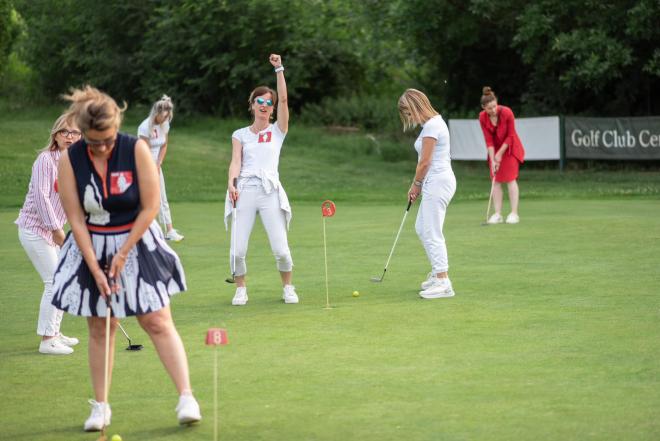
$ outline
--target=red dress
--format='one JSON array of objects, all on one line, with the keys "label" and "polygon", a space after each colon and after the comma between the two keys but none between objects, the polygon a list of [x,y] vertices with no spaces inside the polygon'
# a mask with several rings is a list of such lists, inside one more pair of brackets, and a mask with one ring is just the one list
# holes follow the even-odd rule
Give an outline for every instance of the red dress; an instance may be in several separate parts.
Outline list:
[{"label": "red dress", "polygon": [[[517,179],[519,174],[519,165],[524,162],[525,150],[515,129],[515,119],[512,110],[506,106],[498,105],[497,108],[498,122],[496,126],[492,124],[488,115],[485,111],[480,112],[479,116],[479,120],[487,147],[493,147],[496,154],[503,144],[507,144],[508,148],[502,158],[499,169],[496,176],[496,182],[509,182]],[[491,162],[488,160],[489,168],[491,168]],[[491,169],[490,174],[492,179],[493,173]]]}]

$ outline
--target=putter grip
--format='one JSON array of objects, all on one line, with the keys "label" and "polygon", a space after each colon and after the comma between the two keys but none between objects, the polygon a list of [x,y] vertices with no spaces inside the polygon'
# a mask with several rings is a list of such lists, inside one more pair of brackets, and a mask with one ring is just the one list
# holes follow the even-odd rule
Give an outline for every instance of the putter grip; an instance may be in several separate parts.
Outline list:
[{"label": "putter grip", "polygon": [[[234,177],[233,180],[233,185],[235,189],[237,186],[237,177]],[[235,209],[236,205],[236,199],[235,201],[232,197],[232,205]]]},{"label": "putter grip", "polygon": [[409,198],[408,204],[406,210],[406,211],[410,211],[408,210],[410,209],[412,204],[412,200],[410,199]]}]

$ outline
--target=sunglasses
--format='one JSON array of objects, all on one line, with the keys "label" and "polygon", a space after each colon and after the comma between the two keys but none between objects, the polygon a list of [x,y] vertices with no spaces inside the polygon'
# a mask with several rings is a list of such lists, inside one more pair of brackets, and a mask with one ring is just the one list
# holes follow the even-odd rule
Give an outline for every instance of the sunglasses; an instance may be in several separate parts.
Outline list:
[{"label": "sunglasses", "polygon": [[78,138],[81,136],[81,132],[76,130],[72,130],[72,131],[65,129],[63,129],[57,132],[57,133],[66,138]]},{"label": "sunglasses", "polygon": [[273,106],[273,102],[270,98],[266,100],[260,97],[259,97],[255,99],[255,102],[260,105]]}]

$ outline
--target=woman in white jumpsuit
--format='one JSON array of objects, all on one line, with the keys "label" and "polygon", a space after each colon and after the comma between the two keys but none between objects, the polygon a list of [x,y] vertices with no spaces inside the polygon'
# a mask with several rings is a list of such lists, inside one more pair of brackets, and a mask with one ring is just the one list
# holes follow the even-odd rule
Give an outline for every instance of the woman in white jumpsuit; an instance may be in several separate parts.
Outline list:
[{"label": "woman in white jumpsuit", "polygon": [[428,299],[454,296],[453,288],[448,276],[448,261],[447,250],[443,233],[443,226],[447,208],[456,190],[456,180],[451,167],[449,130],[443,119],[433,107],[424,93],[414,89],[407,89],[398,101],[398,108],[405,130],[421,125],[422,129],[414,144],[415,149],[418,154],[418,163],[413,183],[408,193],[409,200],[414,202],[421,194],[422,198],[416,222],[416,231],[423,245],[431,265],[431,271],[421,286],[420,297]]},{"label": "woman in white jumpsuit", "polygon": [[162,164],[165,158],[167,152],[169,137],[170,123],[173,117],[173,104],[171,99],[168,95],[163,95],[160,100],[153,104],[150,114],[139,126],[138,131],[138,136],[146,141],[150,147],[152,156],[158,167],[160,184],[160,200],[159,221],[165,228],[166,233],[165,238],[174,242],[179,242],[185,238],[173,227],[172,218],[166,192],[164,176],[162,168]]},{"label": "woman in white jumpsuit", "polygon": [[[281,57],[272,53],[269,58],[277,78],[277,92],[265,86],[261,86],[252,91],[249,98],[249,109],[253,116],[253,123],[249,126],[235,131],[232,136],[232,157],[228,174],[228,188],[225,206],[225,226],[229,217],[232,217],[232,241],[230,253],[230,264],[237,288],[231,304],[238,306],[245,305],[248,299],[245,277],[247,272],[246,259],[249,238],[258,212],[267,234],[280,273],[283,286],[283,301],[288,304],[298,303],[298,297],[294,287],[291,283],[293,264],[287,238],[287,231],[291,216],[291,210],[286,193],[279,180],[278,168],[280,151],[288,129],[289,114],[288,110],[286,85]],[[278,120],[271,122],[276,107]]]}]

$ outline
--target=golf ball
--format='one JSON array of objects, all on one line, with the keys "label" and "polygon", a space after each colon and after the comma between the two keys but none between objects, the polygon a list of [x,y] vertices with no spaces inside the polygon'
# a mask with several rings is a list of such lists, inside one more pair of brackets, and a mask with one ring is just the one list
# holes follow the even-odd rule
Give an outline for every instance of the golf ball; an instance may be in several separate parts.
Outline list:
[{"label": "golf ball", "polygon": [[360,295],[359,291],[353,291],[352,296],[354,297],[358,297]]},{"label": "golf ball", "polygon": [[122,441],[122,439],[120,435],[116,434],[114,434],[111,439],[111,441]]}]

